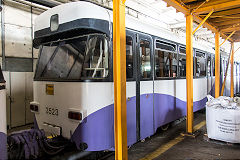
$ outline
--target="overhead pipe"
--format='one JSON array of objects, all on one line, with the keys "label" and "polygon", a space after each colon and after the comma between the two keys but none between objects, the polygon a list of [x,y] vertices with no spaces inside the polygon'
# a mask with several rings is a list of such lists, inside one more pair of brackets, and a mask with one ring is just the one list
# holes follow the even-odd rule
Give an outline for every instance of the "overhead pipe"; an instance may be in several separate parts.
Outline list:
[{"label": "overhead pipe", "polygon": [[39,6],[41,5],[36,5],[32,3],[26,1],[28,1],[28,0],[25,1],[21,0],[6,0],[9,2],[17,2],[31,7],[39,9],[45,11],[49,9],[47,8]]},{"label": "overhead pipe", "polygon": [[58,5],[63,4],[59,2],[54,0],[26,0],[26,1],[34,3],[47,7],[52,8]]}]

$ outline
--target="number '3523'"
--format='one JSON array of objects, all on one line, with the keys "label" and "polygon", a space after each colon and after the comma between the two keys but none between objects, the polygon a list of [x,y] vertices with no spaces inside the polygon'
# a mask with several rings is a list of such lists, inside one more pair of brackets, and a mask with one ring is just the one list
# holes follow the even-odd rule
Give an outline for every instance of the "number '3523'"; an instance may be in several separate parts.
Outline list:
[{"label": "number '3523'", "polygon": [[58,110],[59,109],[55,108],[46,107],[46,114],[58,116]]}]

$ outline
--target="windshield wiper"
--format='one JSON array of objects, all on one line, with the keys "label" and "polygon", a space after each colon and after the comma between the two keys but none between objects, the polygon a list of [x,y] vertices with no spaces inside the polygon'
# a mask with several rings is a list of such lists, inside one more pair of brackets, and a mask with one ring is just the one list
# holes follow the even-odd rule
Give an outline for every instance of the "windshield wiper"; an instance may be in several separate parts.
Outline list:
[{"label": "windshield wiper", "polygon": [[[74,60],[74,62],[67,74],[67,78],[68,78],[76,62],[80,57],[78,56],[82,53],[77,49],[78,51],[78,53]],[[70,44],[73,48],[75,48],[74,45]],[[83,67],[83,66],[82,65],[82,67]]]}]

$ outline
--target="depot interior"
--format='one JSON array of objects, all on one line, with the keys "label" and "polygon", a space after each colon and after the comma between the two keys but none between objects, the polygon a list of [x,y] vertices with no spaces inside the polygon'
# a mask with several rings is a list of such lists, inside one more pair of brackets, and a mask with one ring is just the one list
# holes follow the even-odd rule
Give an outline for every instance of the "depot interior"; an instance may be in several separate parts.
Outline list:
[{"label": "depot interior", "polygon": [[[116,0],[120,3],[125,3],[125,13],[116,9],[118,13],[150,25],[162,32],[166,32],[182,39],[187,46],[175,45],[160,39],[150,44],[146,39],[140,43],[141,51],[143,56],[141,66],[142,70],[140,74],[143,78],[149,78],[151,67],[146,61],[150,60],[149,49],[153,50],[156,80],[173,81],[177,79],[188,79],[184,82],[183,93],[186,100],[180,101],[175,99],[175,103],[184,103],[186,112],[183,116],[157,128],[155,134],[139,140],[131,146],[127,146],[126,134],[128,127],[126,127],[126,105],[128,98],[124,101],[120,98],[113,100],[119,106],[113,110],[120,114],[114,114],[115,126],[114,132],[116,146],[112,149],[95,151],[79,150],[75,148],[69,151],[65,149],[54,155],[43,155],[50,159],[69,159],[75,157],[75,159],[170,159],[237,159],[240,155],[239,149],[240,133],[234,135],[233,142],[224,136],[232,134],[224,130],[226,124],[222,124],[223,135],[214,137],[210,130],[220,129],[213,125],[211,118],[216,118],[217,114],[234,119],[234,123],[240,123],[237,106],[240,100],[229,98],[240,96],[240,7],[239,0],[128,0],[124,1]],[[6,124],[0,124],[6,127],[8,136],[17,132],[21,132],[34,128],[35,114],[34,109],[30,107],[30,103],[34,102],[33,87],[35,71],[38,61],[40,49],[33,46],[35,18],[54,7],[70,3],[75,3],[79,0],[1,0],[0,61],[6,89]],[[197,79],[206,78],[211,89],[207,89],[209,97],[205,97],[204,107],[208,101],[210,105],[227,102],[231,111],[217,112],[206,118],[207,106],[193,113],[190,109],[198,102],[193,102],[194,94],[199,91],[193,88]],[[125,40],[116,38],[117,34],[112,37],[116,44],[126,43],[126,75],[127,81],[135,76],[135,69],[131,68],[132,55],[135,39],[127,35]],[[110,9],[121,6],[111,0],[91,0],[87,2]],[[111,92],[115,96],[124,97],[124,87],[120,88],[118,82],[111,83],[118,92]],[[194,53],[190,53],[191,41],[202,49],[194,49]],[[127,83],[115,75],[112,80],[120,80],[122,85]],[[118,18],[113,16],[119,23],[112,24],[125,27]],[[123,66],[124,61],[114,61],[116,65]],[[187,63],[191,60],[186,55],[192,55],[192,67]],[[123,52],[121,48],[119,53],[116,49],[113,48],[113,55]],[[200,93],[205,84],[199,84],[198,88]],[[234,128],[236,132],[240,130],[240,126],[236,124]],[[123,76],[120,69],[115,69],[119,76]],[[45,87],[50,94],[52,85]],[[48,135],[48,139],[55,139],[55,135]],[[215,58],[216,50],[219,50],[218,54],[219,58]],[[126,34],[121,30],[115,30],[121,34]],[[214,99],[223,96],[227,97],[218,100]],[[193,19],[191,27],[189,17]],[[71,117],[78,116],[71,112]],[[73,94],[86,94],[89,92],[77,93]],[[161,88],[168,89],[168,85]],[[79,153],[84,153],[78,158]],[[103,73],[103,77],[109,73]],[[162,100],[158,103],[166,103]],[[202,50],[208,47],[207,51]]]}]

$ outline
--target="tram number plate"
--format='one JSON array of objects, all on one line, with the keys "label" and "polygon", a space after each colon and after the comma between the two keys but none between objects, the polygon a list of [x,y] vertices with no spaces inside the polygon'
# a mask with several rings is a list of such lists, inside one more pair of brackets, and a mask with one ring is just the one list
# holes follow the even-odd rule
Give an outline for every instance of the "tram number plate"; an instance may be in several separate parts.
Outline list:
[{"label": "tram number plate", "polygon": [[59,109],[55,108],[46,107],[46,114],[57,116],[58,116],[58,110]]}]

